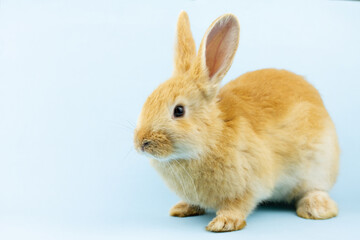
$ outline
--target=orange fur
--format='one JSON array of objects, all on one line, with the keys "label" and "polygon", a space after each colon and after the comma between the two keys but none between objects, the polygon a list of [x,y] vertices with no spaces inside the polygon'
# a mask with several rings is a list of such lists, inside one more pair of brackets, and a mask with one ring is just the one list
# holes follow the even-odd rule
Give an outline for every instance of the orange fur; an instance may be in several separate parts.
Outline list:
[{"label": "orange fur", "polygon": [[[207,225],[207,230],[217,232],[239,230],[246,225],[246,218],[259,202],[267,200],[280,201],[297,201],[297,212],[300,217],[321,219],[335,216],[337,212],[336,204],[326,192],[330,190],[336,180],[338,170],[339,150],[335,128],[316,89],[299,75],[283,70],[265,69],[247,73],[232,81],[219,90],[219,84],[231,65],[239,40],[239,26],[236,18],[230,14],[219,17],[208,29],[196,54],[187,14],[183,11],[179,17],[177,29],[177,42],[175,48],[175,70],[173,76],[161,85],[149,96],[141,112],[135,133],[135,148],[151,158],[151,163],[164,179],[167,184],[185,202],[172,208],[171,215],[177,216],[200,215],[203,209],[210,208],[217,210],[217,217]],[[176,118],[172,115],[174,107],[179,104],[185,106],[185,117]]]}]

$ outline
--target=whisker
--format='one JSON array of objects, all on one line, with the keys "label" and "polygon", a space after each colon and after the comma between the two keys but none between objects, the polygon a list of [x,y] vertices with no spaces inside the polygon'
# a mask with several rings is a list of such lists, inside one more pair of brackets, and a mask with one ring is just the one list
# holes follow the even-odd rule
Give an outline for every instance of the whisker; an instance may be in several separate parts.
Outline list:
[{"label": "whisker", "polygon": [[122,160],[123,161],[125,161],[131,152],[134,150],[133,147],[130,147],[130,148],[125,155]]},{"label": "whisker", "polygon": [[131,132],[135,132],[134,131],[136,127],[134,124],[129,121],[123,122],[123,123],[115,121],[110,121],[112,120],[108,121],[109,123],[113,125],[122,127],[123,129],[130,130]]},{"label": "whisker", "polygon": [[128,135],[129,134],[133,135],[134,133],[134,129],[131,128],[127,126],[116,123],[111,123],[115,126],[120,128],[117,128],[124,134]]},{"label": "whisker", "polygon": [[180,184],[183,190],[184,194],[186,197],[187,199],[188,197],[188,195],[186,190],[185,189],[184,183],[183,182],[181,178],[177,173],[176,175],[173,167],[170,162],[167,162],[167,163],[171,170],[174,176],[176,177]]},{"label": "whisker", "polygon": [[112,125],[119,126],[130,130],[134,130],[135,129],[129,126],[114,122],[111,122]]},{"label": "whisker", "polygon": [[132,122],[128,120],[127,121],[127,122],[131,127],[136,128],[136,124],[135,124]]},{"label": "whisker", "polygon": [[193,178],[181,163],[176,159],[175,160],[178,164],[179,165],[180,165],[187,174],[191,180],[195,193],[197,202],[199,202],[199,198],[195,184],[194,180]]}]

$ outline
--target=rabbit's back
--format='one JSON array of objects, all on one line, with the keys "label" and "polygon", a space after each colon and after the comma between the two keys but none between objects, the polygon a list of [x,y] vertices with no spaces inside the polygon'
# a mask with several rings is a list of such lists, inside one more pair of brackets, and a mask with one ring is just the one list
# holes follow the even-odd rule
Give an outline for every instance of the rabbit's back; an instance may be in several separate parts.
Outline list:
[{"label": "rabbit's back", "polygon": [[328,115],[321,98],[317,90],[301,76],[285,70],[269,69],[256,70],[258,71],[249,72],[230,82],[223,87],[219,93],[219,106],[222,112],[225,121],[235,119],[239,117],[243,117],[247,119],[255,130],[259,131],[267,128],[269,124],[277,124],[291,113],[300,104],[308,105],[317,110],[310,116],[303,112],[303,117],[308,119],[313,118],[310,124],[314,124],[320,120],[314,118],[323,118]]}]

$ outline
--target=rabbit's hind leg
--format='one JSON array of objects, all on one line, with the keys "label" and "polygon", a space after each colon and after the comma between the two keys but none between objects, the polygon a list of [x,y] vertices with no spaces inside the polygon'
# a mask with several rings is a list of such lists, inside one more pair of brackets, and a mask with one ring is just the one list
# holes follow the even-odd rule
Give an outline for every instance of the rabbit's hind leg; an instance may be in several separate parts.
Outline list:
[{"label": "rabbit's hind leg", "polygon": [[338,215],[338,209],[335,201],[331,199],[327,192],[318,190],[314,190],[306,193],[297,203],[297,208],[296,212],[299,217],[310,219],[326,219],[334,217]]}]

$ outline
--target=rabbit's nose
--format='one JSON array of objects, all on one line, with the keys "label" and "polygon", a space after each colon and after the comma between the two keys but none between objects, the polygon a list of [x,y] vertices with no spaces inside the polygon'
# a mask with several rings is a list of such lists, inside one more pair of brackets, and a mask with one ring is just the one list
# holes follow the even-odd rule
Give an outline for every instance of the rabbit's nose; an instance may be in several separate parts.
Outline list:
[{"label": "rabbit's nose", "polygon": [[151,141],[149,140],[144,139],[141,146],[141,150],[144,151],[147,146],[150,145]]}]

